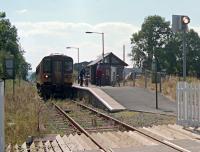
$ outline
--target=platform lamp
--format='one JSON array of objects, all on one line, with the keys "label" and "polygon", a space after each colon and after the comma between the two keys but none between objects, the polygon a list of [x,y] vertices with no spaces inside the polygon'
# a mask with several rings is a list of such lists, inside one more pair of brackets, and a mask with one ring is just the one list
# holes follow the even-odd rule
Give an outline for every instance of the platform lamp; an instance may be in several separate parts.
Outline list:
[{"label": "platform lamp", "polygon": [[66,47],[66,49],[77,49],[77,54],[78,66],[77,65],[78,69],[78,84],[79,82],[79,72],[80,74],[79,65],[79,48],[77,47]]},{"label": "platform lamp", "polygon": [[96,34],[101,34],[102,36],[102,61],[104,64],[104,33],[102,32],[94,32],[88,31],[84,33],[89,34],[95,33]]}]

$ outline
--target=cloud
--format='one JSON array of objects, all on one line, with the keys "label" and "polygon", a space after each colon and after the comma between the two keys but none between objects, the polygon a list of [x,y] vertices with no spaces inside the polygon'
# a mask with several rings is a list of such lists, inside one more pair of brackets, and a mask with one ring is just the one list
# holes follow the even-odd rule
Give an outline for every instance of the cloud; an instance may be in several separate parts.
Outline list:
[{"label": "cloud", "polygon": [[26,9],[23,9],[15,11],[19,14],[22,14],[27,13],[28,10]]},{"label": "cloud", "polygon": [[18,22],[20,23],[15,23],[15,24],[21,31],[22,36],[27,37],[25,36],[43,35],[41,34],[54,35],[66,35],[66,33],[80,32],[84,31],[84,32],[88,30],[95,31],[103,32],[108,34],[112,33],[113,34],[115,32],[122,35],[126,34],[128,32],[137,31],[138,29],[139,28],[130,24],[122,23],[101,23],[96,25],[92,25],[85,23],[77,23],[57,22],[35,22],[37,23],[31,22]]},{"label": "cloud", "polygon": [[[26,52],[25,56],[27,61],[31,63],[33,68],[34,69],[39,62],[45,55],[49,55],[51,53],[62,53],[73,57],[75,62],[77,62],[77,50],[66,50],[65,47],[68,46],[75,46],[80,48],[80,62],[85,61],[90,61],[96,59],[96,57],[102,53],[102,42],[101,35],[95,34],[85,34],[86,31],[104,32],[105,44],[105,52],[112,52],[121,58],[123,57],[122,51],[122,47],[124,43],[126,46],[126,54],[130,53],[130,38],[133,33],[138,31],[139,29],[138,27],[127,23],[119,22],[108,22],[96,24],[94,25],[86,23],[76,23],[53,21],[55,22],[18,22],[14,24],[18,29],[19,36],[20,38],[20,42],[22,46]],[[130,59],[126,59],[127,63],[131,65]]]}]

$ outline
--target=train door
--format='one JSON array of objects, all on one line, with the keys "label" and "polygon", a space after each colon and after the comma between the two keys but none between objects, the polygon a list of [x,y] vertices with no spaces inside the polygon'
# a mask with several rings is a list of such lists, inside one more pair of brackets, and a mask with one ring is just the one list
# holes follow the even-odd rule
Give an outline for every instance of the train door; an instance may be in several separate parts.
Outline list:
[{"label": "train door", "polygon": [[54,81],[57,85],[58,84],[62,83],[62,61],[54,60],[53,63],[53,73]]}]

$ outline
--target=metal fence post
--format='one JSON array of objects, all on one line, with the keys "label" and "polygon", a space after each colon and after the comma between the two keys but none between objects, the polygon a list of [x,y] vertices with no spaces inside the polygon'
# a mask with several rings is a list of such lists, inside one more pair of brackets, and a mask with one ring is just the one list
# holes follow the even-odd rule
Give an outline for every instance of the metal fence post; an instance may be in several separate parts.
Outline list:
[{"label": "metal fence post", "polygon": [[135,87],[136,75],[135,71],[133,74],[133,86]]},{"label": "metal fence post", "polygon": [[4,138],[5,140],[4,135],[4,83],[1,79],[0,81],[0,152],[4,152],[4,143],[5,145]]},{"label": "metal fence post", "polygon": [[160,93],[162,93],[162,77],[161,73],[159,73],[160,79]]},{"label": "metal fence post", "polygon": [[147,88],[147,71],[145,69],[145,88]]}]

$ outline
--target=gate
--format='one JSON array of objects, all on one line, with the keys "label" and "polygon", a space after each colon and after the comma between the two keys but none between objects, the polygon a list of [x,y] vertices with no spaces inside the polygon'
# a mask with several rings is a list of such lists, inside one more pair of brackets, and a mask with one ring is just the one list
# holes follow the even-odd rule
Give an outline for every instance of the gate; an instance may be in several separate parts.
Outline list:
[{"label": "gate", "polygon": [[190,84],[186,82],[178,82],[177,87],[176,95],[177,107],[177,123],[186,127],[200,127],[200,84]]}]

